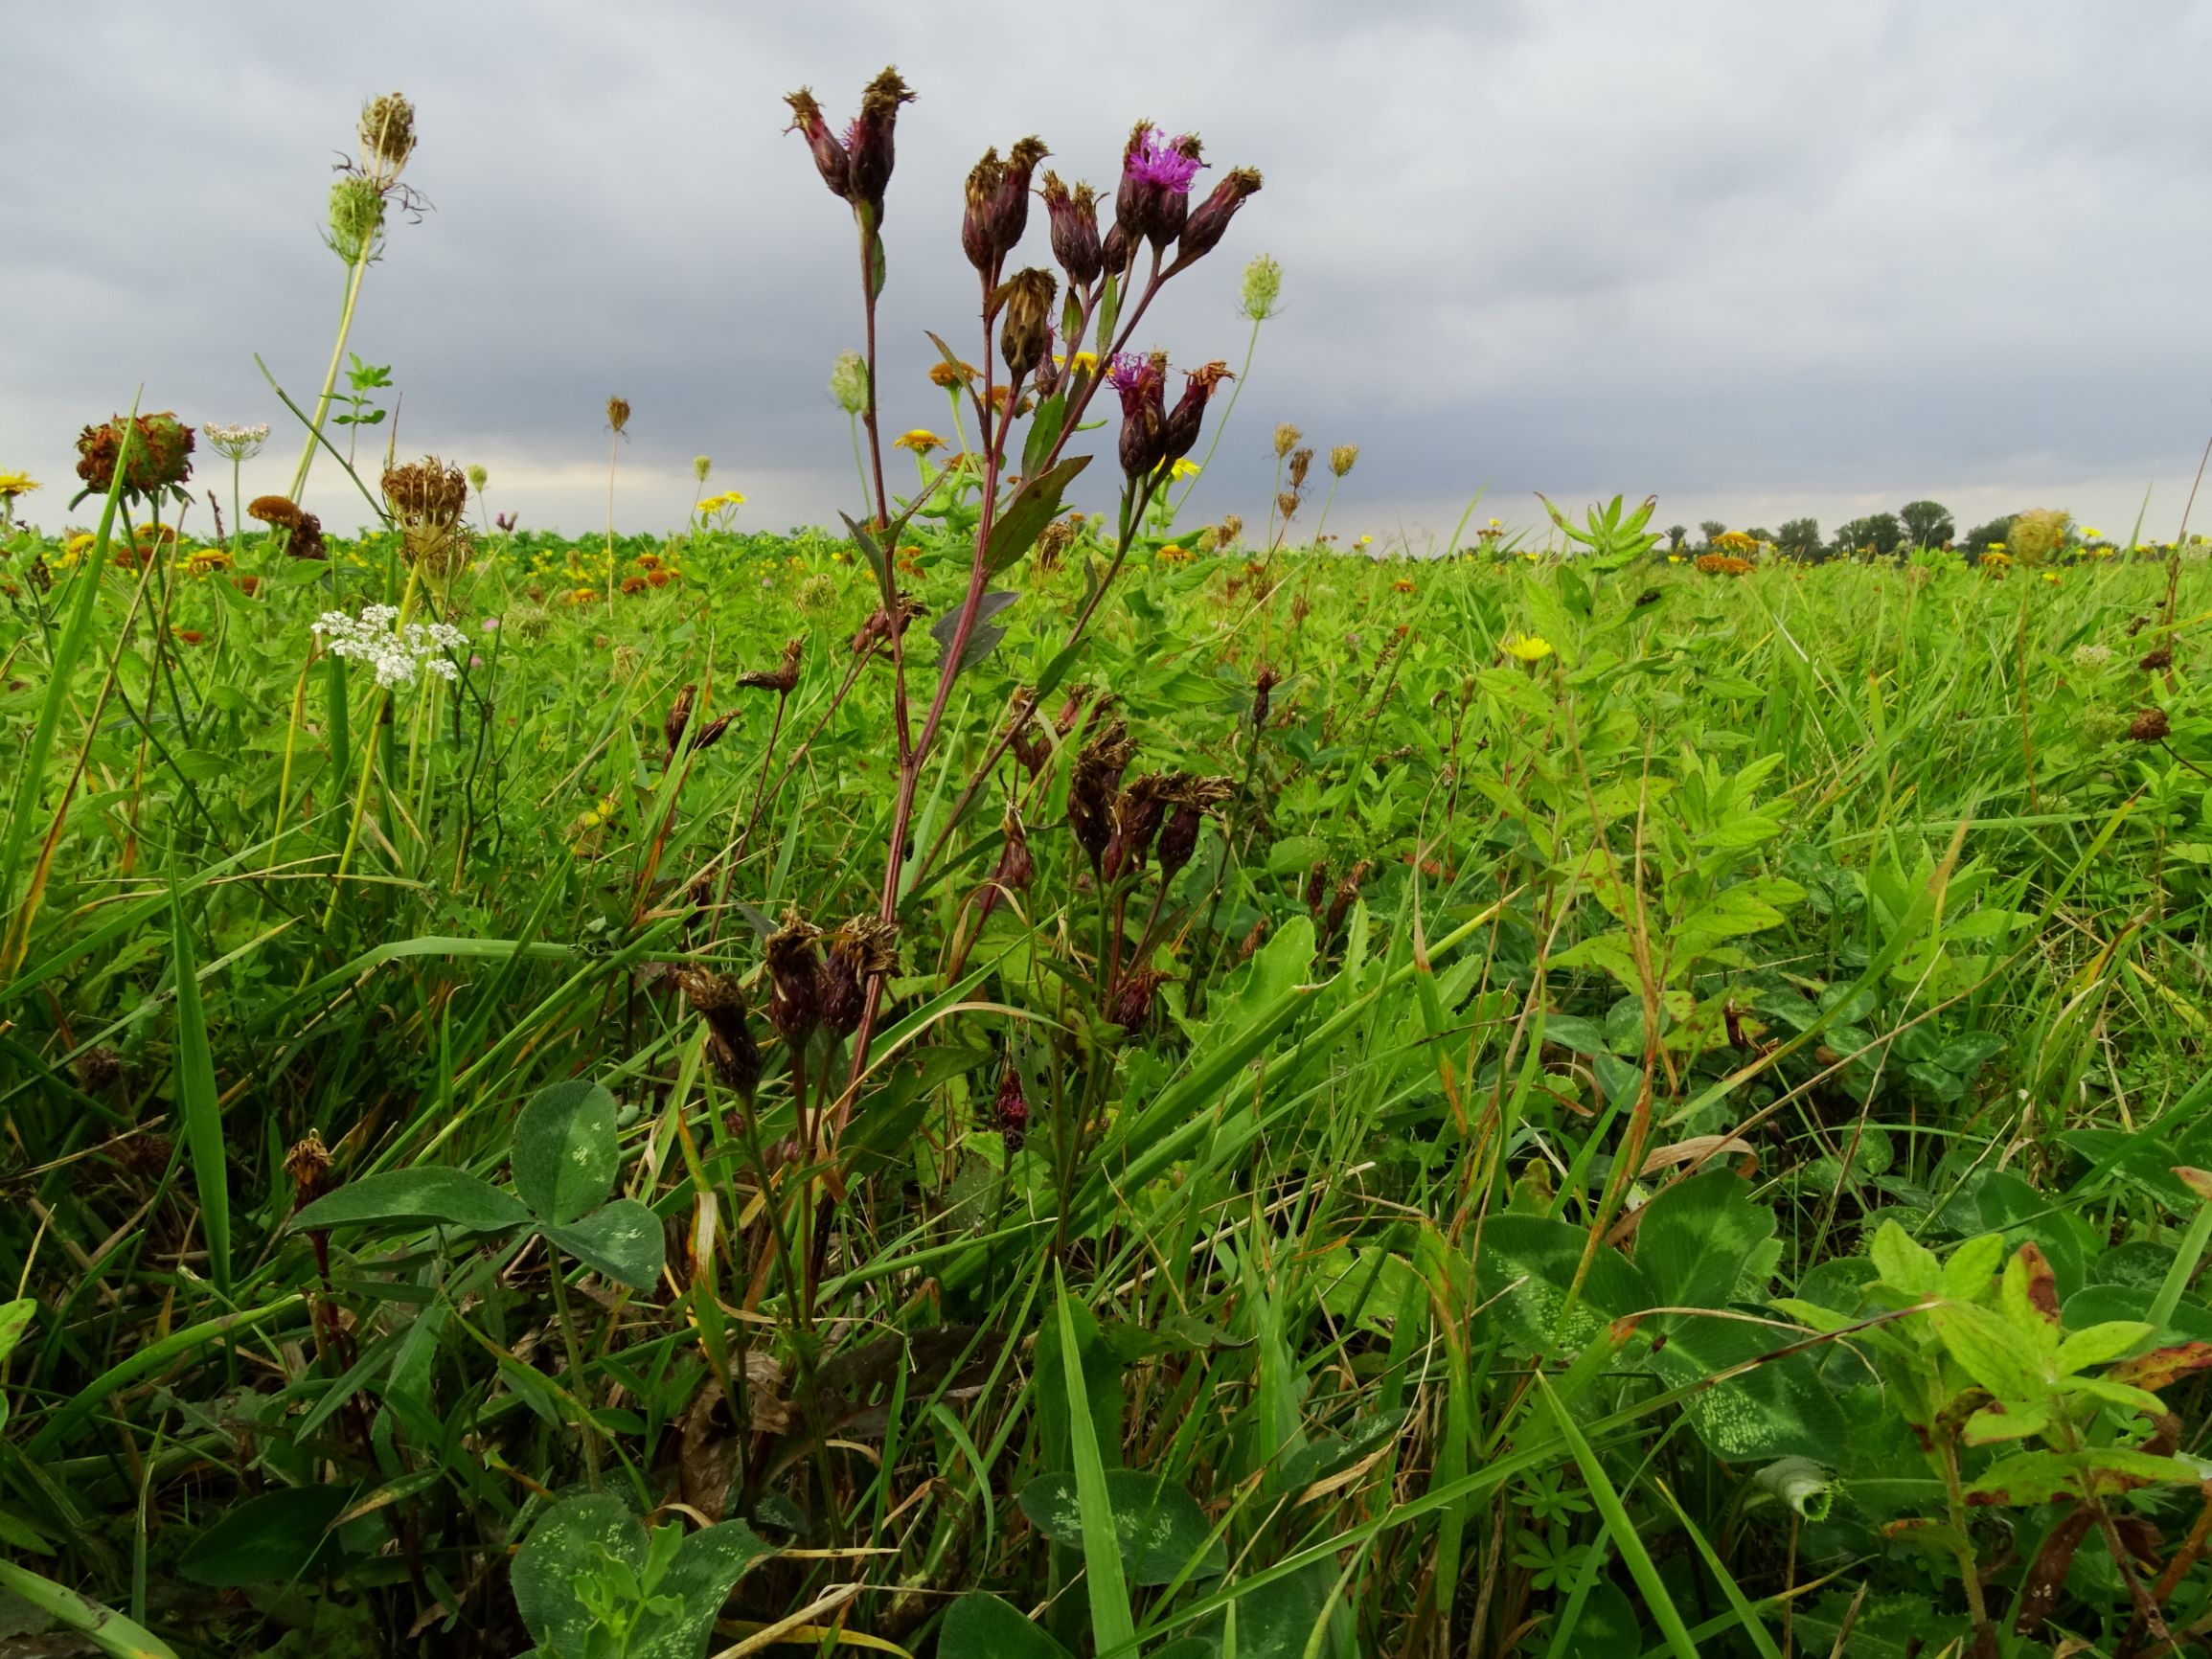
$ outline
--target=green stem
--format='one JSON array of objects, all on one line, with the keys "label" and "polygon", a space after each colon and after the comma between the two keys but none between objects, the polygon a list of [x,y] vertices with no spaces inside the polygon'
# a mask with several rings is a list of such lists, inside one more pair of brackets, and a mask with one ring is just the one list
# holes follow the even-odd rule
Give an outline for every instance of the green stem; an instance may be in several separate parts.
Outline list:
[{"label": "green stem", "polygon": [[350,265],[338,330],[306,444],[296,469],[290,491],[291,498],[297,503],[307,483],[323,426],[333,399],[334,389],[350,334],[368,261],[365,249],[363,256]]},{"label": "green stem", "polygon": [[1174,500],[1174,509],[1178,514],[1183,504],[1205,473],[1224,430],[1232,416],[1252,363],[1262,323],[1266,319],[1255,317],[1253,321],[1243,360],[1220,418],[1214,427],[1211,439],[1197,471],[1186,486],[1181,496]]},{"label": "green stem", "polygon": [[601,1465],[597,1438],[600,1428],[591,1419],[582,1354],[559,1252],[547,1241],[549,1275],[570,1373],[570,1391],[584,1420],[579,1424],[588,1485],[595,1492],[601,1486]]}]

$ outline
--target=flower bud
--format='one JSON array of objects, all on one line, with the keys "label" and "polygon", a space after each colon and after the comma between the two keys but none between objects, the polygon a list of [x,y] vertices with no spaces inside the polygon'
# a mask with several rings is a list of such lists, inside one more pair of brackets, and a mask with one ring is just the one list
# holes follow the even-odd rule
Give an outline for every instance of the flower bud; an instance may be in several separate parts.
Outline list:
[{"label": "flower bud", "polygon": [[960,236],[963,250],[976,271],[989,277],[1000,256],[990,221],[1007,168],[992,146],[969,172],[964,190],[964,213]]},{"label": "flower bud", "polygon": [[322,1195],[328,1189],[331,1158],[317,1131],[310,1128],[305,1138],[293,1146],[284,1161],[285,1170],[294,1183],[294,1209],[303,1208]]},{"label": "flower bud", "polygon": [[1273,451],[1278,460],[1285,459],[1299,443],[1303,435],[1296,426],[1288,422],[1281,422],[1276,428],[1273,440]]},{"label": "flower bud", "polygon": [[771,670],[757,670],[738,676],[737,684],[742,688],[773,690],[781,695],[787,695],[797,687],[799,676],[799,666],[805,644],[803,637],[787,641],[778,668]]},{"label": "flower bud", "polygon": [[326,242],[346,265],[354,265],[374,257],[380,243],[385,213],[384,193],[373,179],[349,172],[334,180],[330,195]]},{"label": "flower bud", "polygon": [[1011,375],[1017,381],[1044,358],[1051,341],[1051,316],[1058,286],[1055,277],[1040,268],[1029,267],[1016,273],[992,294],[992,305],[1003,307],[1000,336],[1000,352]]},{"label": "flower bud", "polygon": [[1171,465],[1188,455],[1195,446],[1200,433],[1204,409],[1213,389],[1223,378],[1232,377],[1225,363],[1216,360],[1188,375],[1186,388],[1176,406],[1167,419],[1162,461]]},{"label": "flower bud", "polygon": [[1329,465],[1332,474],[1339,479],[1347,475],[1356,466],[1359,453],[1358,445],[1355,443],[1334,445],[1329,454]]},{"label": "flower bud", "polygon": [[977,903],[977,920],[980,926],[1009,896],[1026,891],[1034,880],[1035,859],[1027,844],[1025,830],[1017,815],[1010,809],[1002,824],[1004,843],[998,862]]},{"label": "flower bud", "polygon": [[831,129],[810,91],[804,87],[785,98],[793,114],[792,124],[786,130],[799,130],[809,144],[819,171],[828,188],[840,198],[851,199],[850,157],[845,146]]},{"label": "flower bud", "polygon": [[1120,224],[1116,223],[1106,232],[1102,244],[1103,268],[1106,274],[1118,278],[1128,271],[1132,256],[1133,244]]},{"label": "flower bud", "polygon": [[1164,880],[1172,880],[1194,855],[1206,808],[1228,799],[1234,787],[1226,777],[1195,777],[1177,774],[1170,779],[1165,792],[1174,808],[1159,834],[1156,850]]},{"label": "flower bud", "polygon": [[489,479],[488,469],[480,464],[472,464],[467,467],[466,474],[468,484],[480,493],[488,487]]},{"label": "flower bud", "polygon": [[1013,1153],[1020,1150],[1025,1141],[1030,1113],[1017,1073],[1010,1060],[1005,1066],[993,1104],[994,1126],[1000,1134],[1007,1151]]},{"label": "flower bud", "polygon": [[1159,466],[1167,444],[1167,420],[1164,399],[1165,373],[1164,358],[1152,360],[1128,352],[1114,358],[1107,375],[1120,397],[1124,418],[1118,451],[1126,475],[1132,479],[1149,474]]},{"label": "flower bud", "polygon": [[872,209],[878,224],[881,218],[884,194],[894,165],[894,131],[899,106],[916,98],[894,68],[887,67],[863,92],[859,114],[845,136],[849,161],[848,177],[852,199]]},{"label": "flower bud", "polygon": [[1281,289],[1282,268],[1278,261],[1264,252],[1248,261],[1243,276],[1240,299],[1240,311],[1253,322],[1264,322],[1272,316]]},{"label": "flower bud", "polygon": [[832,937],[827,963],[822,975],[824,1021],[840,1036],[849,1036],[857,1029],[865,1010],[866,983],[870,978],[891,972],[898,964],[892,940],[896,929],[874,917],[855,917],[840,926]]},{"label": "flower bud", "polygon": [[1169,270],[1179,270],[1200,259],[1218,245],[1243,202],[1262,188],[1262,175],[1253,169],[1236,169],[1223,177],[1197,209],[1191,210],[1179,233],[1176,255]]},{"label": "flower bud", "polygon": [[620,436],[625,432],[631,414],[631,406],[627,400],[619,397],[609,397],[605,406],[608,424],[614,434]]},{"label": "flower bud", "polygon": [[1018,244],[1026,229],[1031,182],[1037,163],[1050,153],[1040,140],[1033,135],[1017,140],[1009,152],[992,203],[990,222],[994,251],[1002,258]]},{"label": "flower bud", "polygon": [[1132,1034],[1142,1030],[1150,1023],[1157,989],[1167,977],[1164,973],[1149,968],[1131,970],[1124,977],[1109,999],[1108,1018]]},{"label": "flower bud", "polygon": [[707,1055],[720,1079],[749,1103],[763,1070],[759,1046],[746,1021],[746,1003],[739,977],[733,974],[688,966],[678,972],[677,980],[693,1009],[706,1020],[708,1028]]},{"label": "flower bud", "polygon": [[676,693],[664,719],[663,733],[669,756],[673,759],[691,722],[696,699],[696,685],[687,682]]},{"label": "flower bud", "polygon": [[705,455],[695,456],[692,466],[696,479],[701,485],[708,481],[712,465],[711,458]]},{"label": "flower bud", "polygon": [[1252,725],[1256,731],[1266,727],[1269,714],[1271,692],[1281,679],[1281,675],[1270,666],[1263,665],[1255,676],[1255,691],[1251,713]]},{"label": "flower bud", "polygon": [[832,397],[847,414],[856,416],[865,412],[869,396],[868,372],[865,359],[855,351],[848,350],[839,353],[833,362],[829,387]]},{"label": "flower bud", "polygon": [[1073,287],[1086,287],[1098,280],[1106,264],[1097,220],[1097,193],[1089,185],[1079,183],[1070,190],[1055,172],[1046,171],[1040,191],[1047,210],[1049,235],[1054,255]]}]

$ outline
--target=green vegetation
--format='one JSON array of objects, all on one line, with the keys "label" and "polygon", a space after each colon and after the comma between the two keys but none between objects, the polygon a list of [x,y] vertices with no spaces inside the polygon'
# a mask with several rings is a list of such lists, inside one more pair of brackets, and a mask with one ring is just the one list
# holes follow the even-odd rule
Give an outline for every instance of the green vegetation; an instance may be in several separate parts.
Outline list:
[{"label": "green vegetation", "polygon": [[[1052,359],[985,214],[969,254],[1000,314],[992,367],[939,376],[966,438],[909,432],[916,492],[887,483],[870,352],[843,371],[870,512],[833,535],[741,535],[725,490],[670,537],[556,540],[488,520],[488,481],[426,458],[376,475],[375,533],[338,540],[292,497],[262,497],[216,543],[166,530],[192,451],[170,416],[86,429],[97,532],[7,539],[0,737],[13,761],[0,838],[0,1619],[106,1653],[691,1655],[773,1648],[981,1655],[2161,1653],[2212,1630],[2206,1398],[2212,1144],[2201,924],[2212,875],[2212,724],[2178,662],[2212,605],[2199,561],[2087,559],[2057,512],[2008,560],[1929,553],[1807,565],[1709,524],[1707,557],[1620,501],[1435,561],[1351,559],[1292,543],[1314,453],[1287,428],[1268,531],[1177,528],[1166,490],[1201,434],[1117,330],[1113,256],[1053,240],[1111,377]],[[792,101],[824,178],[855,209],[873,339],[882,185],[852,162],[903,99],[887,77],[832,156]],[[349,320],[413,118],[383,99],[344,206]],[[1105,383],[1122,401],[1119,509],[1071,515],[1083,404]]]}]

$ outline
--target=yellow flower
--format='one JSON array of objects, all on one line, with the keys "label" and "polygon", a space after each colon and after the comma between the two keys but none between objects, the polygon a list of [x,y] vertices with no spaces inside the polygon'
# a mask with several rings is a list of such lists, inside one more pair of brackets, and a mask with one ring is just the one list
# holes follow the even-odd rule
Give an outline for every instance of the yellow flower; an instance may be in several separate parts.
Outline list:
[{"label": "yellow flower", "polygon": [[739,507],[746,504],[747,497],[740,491],[729,490],[702,499],[698,504],[698,511],[702,515]]},{"label": "yellow flower", "polygon": [[580,605],[594,602],[602,597],[598,590],[588,587],[579,587],[572,590],[567,597],[570,603]]},{"label": "yellow flower", "polygon": [[1679,564],[1685,561],[1686,556],[1679,554],[1671,554],[1667,556],[1669,564]]},{"label": "yellow flower", "polygon": [[1509,634],[1500,644],[1505,652],[1524,664],[1535,664],[1554,654],[1554,647],[1539,635]]},{"label": "yellow flower", "polygon": [[1373,540],[1372,534],[1362,534],[1357,540],[1354,546],[1362,547],[1370,545]]},{"label": "yellow flower", "polygon": [[1171,467],[1171,479],[1184,479],[1197,476],[1200,470],[1199,465],[1185,458],[1174,460]]},{"label": "yellow flower", "polygon": [[2041,579],[2046,582],[2057,586],[2062,580],[2056,572],[2044,572]]},{"label": "yellow flower", "polygon": [[2081,533],[2086,539],[2093,539],[2102,538],[2103,533],[2094,527],[2083,527]]},{"label": "yellow flower", "polygon": [[894,440],[894,447],[907,449],[919,455],[926,455],[945,445],[945,441],[932,432],[921,427],[909,430]]},{"label": "yellow flower", "polygon": [[1172,545],[1163,546],[1155,556],[1161,563],[1183,564],[1191,561],[1193,555],[1178,545]]},{"label": "yellow flower", "polygon": [[11,501],[18,496],[37,489],[42,487],[27,473],[18,471],[0,471],[0,500]]},{"label": "yellow flower", "polygon": [[230,567],[233,561],[230,556],[222,550],[211,548],[201,548],[194,551],[186,562],[186,567],[192,574],[202,575]]}]

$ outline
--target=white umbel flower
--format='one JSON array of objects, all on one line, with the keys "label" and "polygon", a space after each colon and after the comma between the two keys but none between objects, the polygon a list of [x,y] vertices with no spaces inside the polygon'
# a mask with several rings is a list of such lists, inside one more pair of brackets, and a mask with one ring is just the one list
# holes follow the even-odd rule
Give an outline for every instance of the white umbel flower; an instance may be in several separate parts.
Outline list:
[{"label": "white umbel flower", "polygon": [[312,630],[337,656],[363,661],[373,666],[378,687],[412,684],[423,667],[450,682],[457,679],[459,670],[450,654],[467,643],[460,629],[443,623],[407,625],[403,629],[394,629],[399,614],[398,606],[378,604],[366,607],[357,619],[340,611],[326,611],[312,625]]}]

